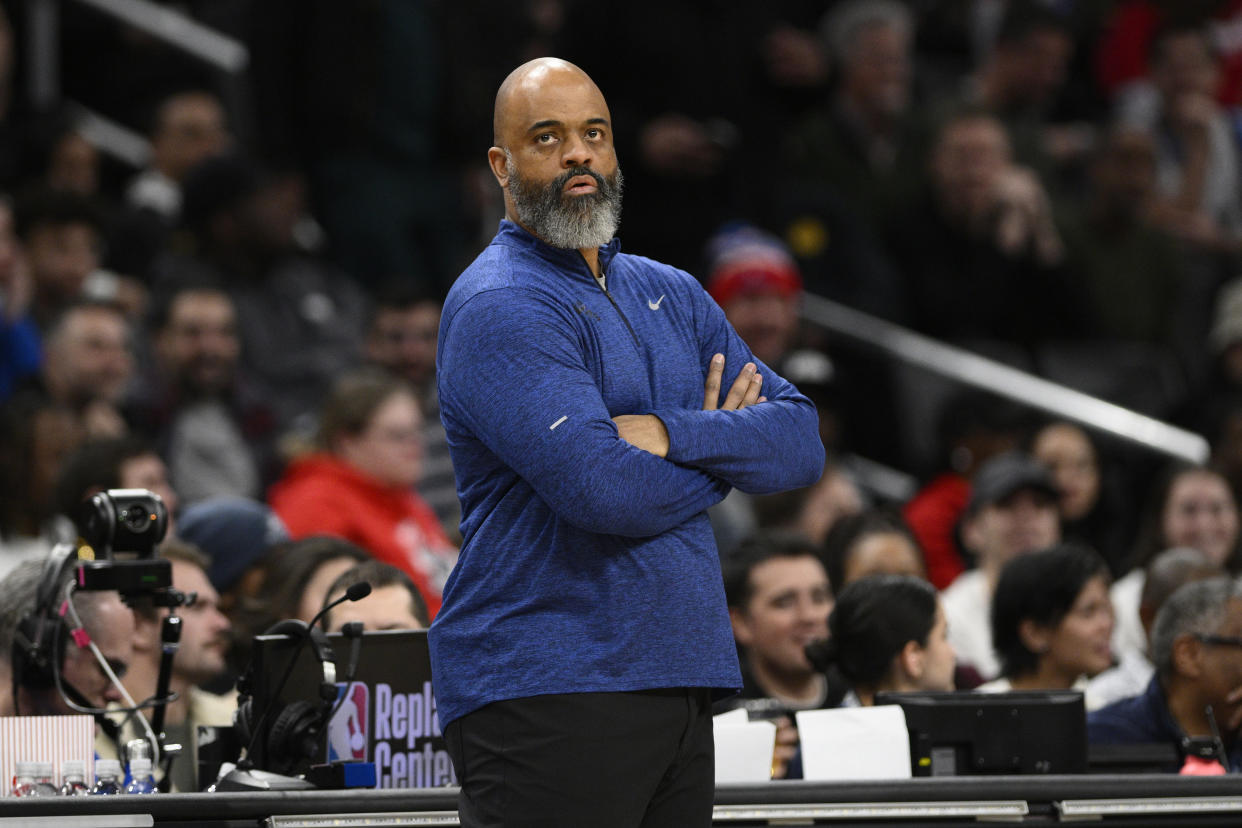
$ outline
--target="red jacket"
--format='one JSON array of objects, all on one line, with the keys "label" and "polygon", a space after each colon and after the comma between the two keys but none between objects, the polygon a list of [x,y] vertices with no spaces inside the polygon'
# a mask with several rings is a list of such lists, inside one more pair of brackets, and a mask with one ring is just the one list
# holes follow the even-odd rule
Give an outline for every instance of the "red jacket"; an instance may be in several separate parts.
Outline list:
[{"label": "red jacket", "polygon": [[283,477],[269,489],[269,503],[295,539],[322,534],[338,536],[357,544],[379,560],[399,568],[409,574],[426,600],[431,618],[438,612],[444,582],[457,558],[457,550],[447,538],[434,513],[413,490],[382,484],[332,455],[315,454],[292,463]]},{"label": "red jacket", "polygon": [[923,550],[929,580],[938,589],[945,590],[965,569],[965,562],[958,546],[956,528],[968,502],[970,491],[970,482],[958,474],[947,473],[938,476],[917,493],[904,507],[903,515]]}]

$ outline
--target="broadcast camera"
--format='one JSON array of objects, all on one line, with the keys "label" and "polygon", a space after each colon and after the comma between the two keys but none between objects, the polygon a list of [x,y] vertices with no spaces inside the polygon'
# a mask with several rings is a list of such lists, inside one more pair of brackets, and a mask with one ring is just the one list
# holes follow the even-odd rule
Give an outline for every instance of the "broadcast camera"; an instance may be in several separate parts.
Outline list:
[{"label": "broadcast camera", "polygon": [[[58,544],[47,557],[35,591],[35,602],[31,611],[19,619],[14,635],[13,660],[15,678],[25,686],[57,689],[64,695],[66,690],[58,670],[70,630],[61,608],[72,606],[65,602],[69,591],[116,591],[127,604],[143,596],[160,605],[172,607],[184,603],[184,596],[171,589],[171,564],[155,557],[155,547],[167,529],[167,512],[161,499],[150,491],[138,489],[115,489],[97,494],[84,504],[75,520],[84,543],[80,545]],[[86,710],[85,704],[65,696],[72,709]]]},{"label": "broadcast camera", "polygon": [[[95,495],[83,503],[75,521],[81,537],[93,552],[93,558],[78,562],[78,588],[87,591],[116,590],[125,602],[131,604],[137,596],[149,596],[159,606],[176,606],[183,602],[171,589],[171,563],[156,557],[155,547],[164,538],[168,524],[167,509],[159,496],[145,489],[112,489]],[[85,548],[78,555],[91,554]]]}]

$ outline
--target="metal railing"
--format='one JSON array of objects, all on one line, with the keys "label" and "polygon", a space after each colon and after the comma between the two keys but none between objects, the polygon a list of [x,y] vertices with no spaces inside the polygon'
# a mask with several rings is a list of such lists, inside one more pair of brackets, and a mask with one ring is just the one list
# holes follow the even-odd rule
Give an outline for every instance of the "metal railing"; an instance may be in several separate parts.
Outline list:
[{"label": "metal railing", "polygon": [[244,44],[196,21],[181,12],[146,0],[76,0],[81,3],[117,19],[136,29],[163,41],[229,74],[237,74],[245,69],[249,61],[249,51]]},{"label": "metal railing", "polygon": [[802,314],[805,319],[829,331],[891,356],[904,363],[915,366],[970,387],[981,389],[1175,458],[1197,463],[1207,462],[1210,452],[1209,443],[1201,436],[1137,412],[917,333],[887,321],[815,295],[806,294],[803,301]]},{"label": "metal railing", "polygon": [[[244,86],[240,80],[249,63],[249,50],[245,44],[198,22],[181,12],[146,0],[75,0],[81,4],[96,10],[202,61],[223,73],[223,95],[233,121],[234,132],[244,133],[249,125],[245,123]],[[48,109],[63,102],[60,80],[60,8],[63,0],[27,0],[27,91],[32,104],[38,109]],[[135,166],[143,166],[150,148],[142,137],[80,103],[68,102],[83,119],[83,136],[102,151]]]}]

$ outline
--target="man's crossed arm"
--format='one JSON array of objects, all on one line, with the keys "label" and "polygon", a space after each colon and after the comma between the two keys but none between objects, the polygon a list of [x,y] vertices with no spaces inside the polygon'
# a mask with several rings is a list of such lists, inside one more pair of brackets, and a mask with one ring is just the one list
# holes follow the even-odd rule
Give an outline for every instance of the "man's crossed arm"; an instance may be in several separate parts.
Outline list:
[{"label": "man's crossed arm", "polygon": [[[663,421],[655,415],[619,415],[612,418],[622,439],[634,446],[662,458],[666,458],[669,450],[669,437]],[[739,373],[725,399],[719,406],[719,410],[739,410],[767,400],[760,394],[762,379],[754,362],[748,362]],[[703,410],[717,410],[725,362],[724,355],[718,353],[712,358],[705,383]]]}]

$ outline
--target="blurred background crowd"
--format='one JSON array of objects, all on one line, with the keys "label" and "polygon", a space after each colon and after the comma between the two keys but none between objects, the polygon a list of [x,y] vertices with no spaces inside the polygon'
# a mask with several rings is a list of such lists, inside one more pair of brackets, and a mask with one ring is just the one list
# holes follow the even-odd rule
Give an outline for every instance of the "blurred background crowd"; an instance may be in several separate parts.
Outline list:
[{"label": "blurred background crowd", "polygon": [[[486,164],[495,87],[515,65],[551,53],[586,69],[609,100],[626,187],[622,249],[674,264],[699,278],[755,353],[816,401],[830,464],[810,489],[757,499],[734,492],[713,514],[752,697],[866,702],[899,656],[862,640],[877,606],[924,607],[906,643],[948,637],[958,668],[933,665],[927,686],[966,687],[993,680],[1057,685],[1139,663],[1123,688],[1139,693],[1151,671],[1147,637],[1157,606],[1180,578],[1242,569],[1237,508],[1242,478],[1242,9],[1240,0],[781,0],[759,4],[704,0],[263,0],[187,0],[166,4],[246,47],[244,69],[225,73],[83,3],[62,3],[50,65],[33,2],[0,2],[0,569],[47,554],[81,498],[106,487],[144,487],[161,494],[174,516],[172,535],[209,554],[199,562],[231,623],[212,633],[244,655],[245,637],[281,617],[312,616],[336,575],[366,557],[397,567],[422,601],[409,615],[432,618],[456,555],[458,506],[434,388],[439,304],[451,282],[494,233],[504,205]],[[1208,463],[1192,466],[881,357],[800,317],[808,293],[1185,427],[1212,445]],[[1082,599],[1096,624],[1074,648],[1081,660],[1052,664],[1022,626],[1059,626]],[[849,595],[819,666],[802,649],[827,635],[829,609]],[[991,613],[993,593],[1032,598],[1013,619]],[[1050,547],[1063,556],[1010,574],[1009,562]],[[875,594],[845,586],[873,572],[898,578]],[[138,140],[141,152],[122,152],[99,118]],[[923,677],[934,654],[898,663],[900,676]],[[887,653],[874,670],[848,653]],[[1172,548],[1180,564],[1149,569]],[[57,93],[39,90],[51,64]]]}]

